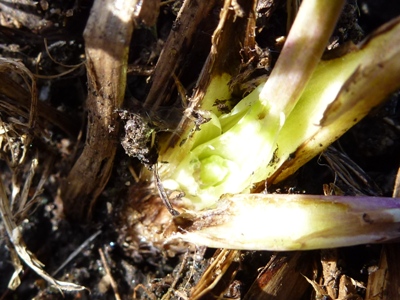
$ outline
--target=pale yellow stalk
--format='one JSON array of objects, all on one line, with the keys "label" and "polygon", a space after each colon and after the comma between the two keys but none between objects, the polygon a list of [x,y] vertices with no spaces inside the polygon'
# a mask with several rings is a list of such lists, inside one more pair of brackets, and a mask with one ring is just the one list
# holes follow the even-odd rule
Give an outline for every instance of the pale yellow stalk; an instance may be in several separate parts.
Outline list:
[{"label": "pale yellow stalk", "polygon": [[331,248],[373,243],[380,243],[392,240],[400,237],[400,198],[352,197],[304,195],[260,194],[240,194],[238,195],[225,195],[218,204],[217,208],[201,212],[188,212],[180,217],[190,220],[190,226],[182,228],[181,232],[170,237],[169,241],[179,239],[199,245],[218,248],[254,250],[272,250],[277,251]]}]

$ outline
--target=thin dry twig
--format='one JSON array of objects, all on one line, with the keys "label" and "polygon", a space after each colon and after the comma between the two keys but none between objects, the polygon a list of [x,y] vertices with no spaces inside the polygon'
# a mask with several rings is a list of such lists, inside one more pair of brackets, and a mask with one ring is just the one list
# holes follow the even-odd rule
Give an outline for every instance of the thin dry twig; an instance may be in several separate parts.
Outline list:
[{"label": "thin dry twig", "polygon": [[179,280],[180,279],[184,269],[186,266],[188,259],[188,252],[186,252],[181,260],[179,269],[175,277],[166,294],[164,295],[163,296],[161,300],[169,300],[171,296],[171,293],[174,292],[176,286]]},{"label": "thin dry twig", "polygon": [[400,196],[400,168],[399,166],[397,173],[394,186],[393,195],[394,198],[399,198]]},{"label": "thin dry twig", "polygon": [[32,184],[33,180],[34,177],[38,167],[38,160],[37,155],[36,153],[36,157],[32,159],[30,166],[29,172],[27,173],[27,177],[24,184],[21,194],[18,211],[23,211],[26,206],[28,201],[29,191],[30,188]]},{"label": "thin dry twig", "polygon": [[102,231],[100,230],[98,230],[81,244],[78,248],[73,251],[68,257],[61,265],[56,271],[51,274],[53,276],[57,275],[67,264],[75,258],[78,254],[82,252],[84,248],[88,246]]},{"label": "thin dry twig", "polygon": [[110,281],[110,283],[113,289],[115,297],[116,300],[121,300],[120,294],[119,294],[118,290],[118,286],[111,273],[111,271],[108,264],[106,259],[104,253],[100,247],[99,249],[98,249],[103,266]]},{"label": "thin dry twig", "polygon": [[83,65],[84,65],[85,62],[82,62],[78,64],[72,65],[66,65],[62,63],[57,61],[50,53],[48,46],[47,40],[45,37],[44,41],[44,45],[45,45],[46,52],[50,59],[55,63],[61,66],[66,68],[70,68],[75,69]]},{"label": "thin dry twig", "polygon": [[166,193],[159,176],[158,171],[158,167],[156,163],[153,167],[153,173],[155,178],[157,189],[162,200],[164,204],[167,208],[169,212],[170,212],[172,216],[178,216],[180,213],[172,207],[172,206],[169,200],[167,193]]},{"label": "thin dry twig", "polygon": [[151,300],[156,300],[156,296],[152,293],[142,284],[138,284],[134,289],[133,295],[133,299],[139,299],[137,295],[139,289],[142,289]]}]

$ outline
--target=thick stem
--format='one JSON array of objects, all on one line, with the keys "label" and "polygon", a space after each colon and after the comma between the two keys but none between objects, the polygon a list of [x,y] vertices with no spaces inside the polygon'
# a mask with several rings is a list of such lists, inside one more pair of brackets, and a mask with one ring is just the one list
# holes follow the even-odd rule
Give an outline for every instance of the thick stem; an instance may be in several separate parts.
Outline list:
[{"label": "thick stem", "polygon": [[303,91],[306,85],[317,65],[332,33],[345,1],[343,0],[331,1],[327,0],[323,1],[319,0],[305,0],[302,3],[279,58],[273,70],[260,95],[260,98],[263,103],[270,103],[272,110],[278,113],[282,113],[286,116],[290,113]]},{"label": "thick stem", "polygon": [[[190,219],[189,226],[180,228],[182,233],[171,236],[171,239],[179,238],[197,245],[219,248],[254,250],[286,251],[291,250],[305,250],[343,247],[361,244],[380,243],[399,238],[400,214],[400,206],[399,199],[379,197],[355,197],[333,196],[269,194],[245,194],[231,195],[227,194],[221,198],[217,208],[194,214],[186,213],[177,218]],[[185,224],[183,220],[179,220],[179,224]]]},{"label": "thick stem", "polygon": [[81,220],[88,216],[93,205],[105,186],[109,178],[116,150],[118,126],[115,110],[120,107],[123,101],[125,89],[128,53],[130,41],[134,26],[133,21],[134,10],[137,0],[96,0],[94,4],[84,33],[87,61],[88,89],[87,107],[88,115],[88,127],[85,146],[81,155],[73,167],[61,189],[61,196],[64,203],[65,213],[72,219]]}]

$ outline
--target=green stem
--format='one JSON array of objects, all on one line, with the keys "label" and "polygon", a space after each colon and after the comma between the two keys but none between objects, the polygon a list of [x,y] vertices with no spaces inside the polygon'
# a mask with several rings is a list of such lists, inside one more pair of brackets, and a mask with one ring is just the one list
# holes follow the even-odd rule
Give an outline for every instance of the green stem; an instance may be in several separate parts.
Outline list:
[{"label": "green stem", "polygon": [[[270,77],[265,85],[258,88],[235,107],[229,114],[217,117],[209,111],[211,121],[201,126],[201,130],[193,135],[190,142],[185,142],[193,148],[170,149],[181,155],[175,156],[167,152],[161,159],[170,163],[161,173],[163,180],[167,177],[174,180],[175,185],[168,185],[171,181],[164,183],[170,188],[183,190],[197,208],[204,208],[216,202],[223,193],[237,193],[248,191],[253,184],[267,178],[266,167],[273,157],[277,138],[287,116],[293,108],[318,63],[333,30],[337,19],[340,14],[344,1],[328,1],[304,0],[277,63]],[[166,168],[172,170],[166,176]]]}]

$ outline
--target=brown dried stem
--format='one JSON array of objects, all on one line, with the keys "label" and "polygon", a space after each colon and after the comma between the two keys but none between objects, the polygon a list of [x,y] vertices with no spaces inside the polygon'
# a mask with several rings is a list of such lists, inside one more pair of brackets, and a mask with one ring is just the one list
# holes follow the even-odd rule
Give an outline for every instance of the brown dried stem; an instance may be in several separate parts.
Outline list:
[{"label": "brown dried stem", "polygon": [[88,126],[85,146],[81,155],[76,162],[61,188],[61,196],[64,202],[65,213],[71,218],[80,220],[90,215],[91,208],[106,184],[110,175],[116,150],[118,126],[115,110],[120,107],[123,101],[126,83],[126,76],[128,53],[131,36],[134,28],[133,19],[136,0],[125,0],[121,1],[107,0],[96,0],[92,8],[90,16],[84,32],[84,36],[86,47],[88,87],[87,109],[88,113]]},{"label": "brown dried stem", "polygon": [[170,97],[171,85],[175,83],[171,74],[177,73],[192,45],[199,25],[204,18],[212,9],[216,2],[215,0],[211,1],[206,1],[188,0],[184,2],[174,23],[175,25],[168,38],[158,61],[152,77],[153,82],[151,88],[144,104],[145,108],[151,108],[155,110]]}]

